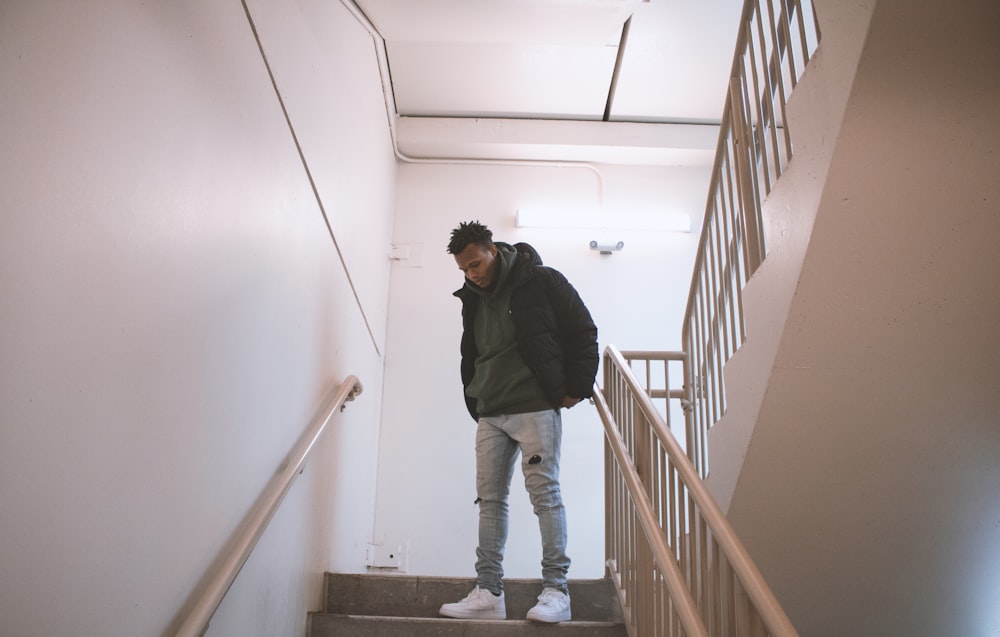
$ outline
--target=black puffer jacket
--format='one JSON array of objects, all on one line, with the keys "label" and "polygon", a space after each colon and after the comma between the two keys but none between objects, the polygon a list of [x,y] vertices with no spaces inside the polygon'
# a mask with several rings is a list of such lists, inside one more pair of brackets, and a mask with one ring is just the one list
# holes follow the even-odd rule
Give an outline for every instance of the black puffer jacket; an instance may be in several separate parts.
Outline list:
[{"label": "black puffer jacket", "polygon": [[[527,243],[517,243],[513,247],[519,253],[507,278],[511,289],[510,312],[517,334],[519,350],[525,362],[538,378],[554,409],[559,408],[565,395],[577,398],[591,398],[599,360],[597,341],[597,329],[588,310],[576,290],[560,272],[544,265],[536,251]],[[473,328],[476,311],[479,306],[478,296],[463,287],[453,294],[462,300],[463,334],[461,341],[461,374],[463,389],[468,387],[475,372],[475,361],[478,355]],[[477,421],[476,400],[466,395],[465,399],[470,415]]]}]

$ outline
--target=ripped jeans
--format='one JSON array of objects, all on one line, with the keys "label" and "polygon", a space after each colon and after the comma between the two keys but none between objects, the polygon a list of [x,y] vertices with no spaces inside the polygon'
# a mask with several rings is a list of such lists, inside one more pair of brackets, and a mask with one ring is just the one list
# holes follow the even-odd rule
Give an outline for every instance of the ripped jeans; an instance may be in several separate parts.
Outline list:
[{"label": "ripped jeans", "polygon": [[539,412],[480,418],[476,438],[477,493],[479,506],[479,542],[476,554],[477,585],[498,594],[502,590],[502,563],[508,532],[508,497],[516,459],[521,451],[521,466],[529,499],[538,518],[542,547],[542,569],[543,585],[567,592],[567,572],[571,563],[565,552],[567,540],[566,518],[559,482],[559,470],[562,428],[560,411],[554,409]]}]

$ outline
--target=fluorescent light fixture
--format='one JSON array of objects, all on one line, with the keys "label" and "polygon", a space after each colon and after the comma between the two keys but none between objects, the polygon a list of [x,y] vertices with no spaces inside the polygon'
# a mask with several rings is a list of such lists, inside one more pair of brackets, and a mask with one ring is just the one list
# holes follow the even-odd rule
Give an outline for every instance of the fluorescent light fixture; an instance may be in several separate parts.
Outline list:
[{"label": "fluorescent light fixture", "polygon": [[682,232],[691,233],[691,219],[689,214],[670,212],[629,212],[625,211],[611,212],[578,211],[552,208],[522,208],[517,210],[515,226],[519,228],[599,229],[620,230]]}]

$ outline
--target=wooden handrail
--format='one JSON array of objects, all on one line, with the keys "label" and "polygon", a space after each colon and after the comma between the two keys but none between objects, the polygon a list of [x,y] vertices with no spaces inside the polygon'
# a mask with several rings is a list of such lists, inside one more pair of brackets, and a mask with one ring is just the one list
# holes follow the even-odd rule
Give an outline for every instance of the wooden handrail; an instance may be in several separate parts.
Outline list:
[{"label": "wooden handrail", "polygon": [[296,478],[302,471],[309,455],[335,414],[344,409],[344,403],[354,399],[363,392],[360,380],[355,375],[349,375],[333,393],[326,406],[312,422],[286,457],[253,506],[245,519],[227,545],[226,551],[214,564],[203,580],[200,590],[176,632],[176,637],[199,637],[205,633],[212,618]]}]

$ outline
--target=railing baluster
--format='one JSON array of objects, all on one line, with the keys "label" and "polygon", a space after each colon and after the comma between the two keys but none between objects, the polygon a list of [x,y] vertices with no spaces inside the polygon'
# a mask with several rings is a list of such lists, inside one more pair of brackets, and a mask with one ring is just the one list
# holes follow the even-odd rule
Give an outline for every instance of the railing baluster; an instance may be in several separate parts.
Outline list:
[{"label": "railing baluster", "polygon": [[[788,158],[792,153],[790,132],[786,123],[785,109],[786,99],[784,76],[782,69],[781,61],[787,59],[788,63],[787,67],[792,90],[794,90],[799,75],[796,71],[794,54],[789,44],[791,37],[788,21],[789,17],[784,8],[784,1],[780,0],[782,4],[782,10],[778,20],[779,24],[772,24],[772,37],[781,39],[785,46],[776,45],[773,59],[769,65],[769,69],[774,69],[770,72],[777,86],[777,96],[773,86],[769,90],[768,97],[772,104],[776,97],[781,111],[781,125],[785,133],[786,151]],[[779,175],[782,169],[780,163],[776,168]],[[773,0],[768,0],[769,6],[773,4]]]}]

